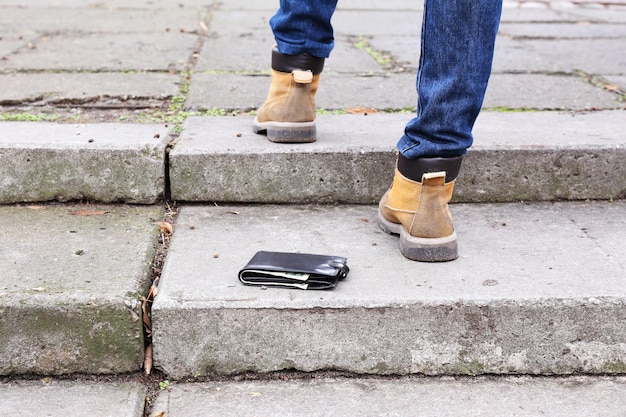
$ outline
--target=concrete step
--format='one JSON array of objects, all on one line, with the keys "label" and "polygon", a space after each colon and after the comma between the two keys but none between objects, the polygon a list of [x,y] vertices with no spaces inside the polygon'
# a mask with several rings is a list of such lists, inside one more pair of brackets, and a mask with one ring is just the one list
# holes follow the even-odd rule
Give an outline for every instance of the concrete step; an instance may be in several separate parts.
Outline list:
[{"label": "concrete step", "polygon": [[[390,184],[395,162],[395,145],[412,114],[388,114],[344,115],[322,115],[318,117],[318,141],[312,144],[275,144],[251,132],[252,117],[195,117],[187,119],[183,131],[170,155],[171,196],[174,200],[195,202],[326,203],[338,202],[364,204],[376,203]],[[455,202],[496,202],[568,199],[610,199],[626,196],[626,140],[623,134],[624,111],[603,111],[587,113],[537,112],[482,112],[475,127],[475,144],[467,156],[455,190]]]},{"label": "concrete step", "polygon": [[102,374],[133,372],[142,368],[144,347],[140,297],[147,293],[151,275],[158,230],[154,223],[163,217],[161,207],[97,205],[74,205],[0,206],[0,214],[3,224],[0,228],[0,264],[4,266],[0,279],[0,375],[25,374],[53,375],[79,373]]},{"label": "concrete step", "polygon": [[15,381],[8,383],[0,383],[0,417],[22,417],[38,415],[44,415],[50,417],[77,417],[95,415],[106,417],[140,417],[144,415],[144,403],[146,395],[146,389],[139,383],[114,383],[79,381],[42,381]]},{"label": "concrete step", "polygon": [[546,415],[558,417],[583,416],[622,417],[626,412],[625,390],[626,380],[622,377],[577,377],[555,378],[515,377],[450,377],[436,378],[414,377],[390,378],[355,378],[333,377],[305,379],[292,379],[286,376],[284,381],[221,381],[198,383],[182,383],[170,382],[168,388],[160,391],[155,400],[148,403],[148,414],[144,414],[144,400],[148,391],[139,383],[116,383],[85,381],[11,381],[0,384],[0,417],[28,417],[42,414],[52,417],[78,417],[90,415],[117,417],[163,416],[176,417],[202,416],[206,415],[235,416],[249,415],[252,409],[255,416],[397,416],[447,416],[490,417],[512,415],[523,417]]},{"label": "concrete step", "polygon": [[209,413],[221,416],[308,416],[390,416],[489,417],[504,416],[533,417],[544,415],[558,417],[587,416],[620,417],[626,414],[626,380],[622,378],[599,378],[577,377],[551,379],[519,377],[515,378],[404,378],[384,380],[376,379],[348,379],[342,378],[283,381],[216,382],[196,384],[172,384],[168,390],[161,392],[153,406],[151,416],[159,416],[162,411],[169,417],[203,416]]},{"label": "concrete step", "polygon": [[116,123],[84,124],[80,125],[24,122],[2,122],[0,128],[0,204],[28,202],[85,200],[103,202],[122,202],[138,204],[152,204],[163,198],[165,187],[165,148],[169,139],[168,128],[163,125],[136,125]]},{"label": "concrete step", "polygon": [[[0,203],[86,200],[110,203],[154,204],[167,194],[167,179],[169,175],[172,200],[195,202],[252,202],[271,203],[336,202],[366,204],[377,202],[389,185],[395,162],[395,144],[411,114],[386,114],[350,115],[320,115],[318,119],[319,138],[316,143],[295,145],[275,144],[251,132],[252,119],[248,117],[195,117],[188,119],[168,159],[165,150],[170,137],[166,125],[98,124],[73,125],[65,124],[9,122],[0,123]],[[479,118],[475,131],[476,143],[467,156],[455,192],[456,202],[495,202],[567,199],[610,199],[623,197],[626,192],[626,140],[621,133],[624,111],[602,111],[589,113],[529,112],[518,113],[484,112]]]},{"label": "concrete step", "polygon": [[[189,206],[182,207],[152,312],[155,365],[174,378],[253,371],[262,373],[290,369],[305,371],[332,369],[375,375],[396,374],[523,374],[622,373],[626,371],[626,284],[626,246],[622,245],[626,219],[626,201],[514,204],[456,204],[451,207],[460,241],[460,259],[450,263],[427,264],[408,261],[399,253],[397,238],[381,232],[376,223],[376,206],[287,206],[283,205]],[[352,272],[332,291],[309,291],[248,287],[237,282],[238,271],[259,250],[306,252],[346,256]]]}]

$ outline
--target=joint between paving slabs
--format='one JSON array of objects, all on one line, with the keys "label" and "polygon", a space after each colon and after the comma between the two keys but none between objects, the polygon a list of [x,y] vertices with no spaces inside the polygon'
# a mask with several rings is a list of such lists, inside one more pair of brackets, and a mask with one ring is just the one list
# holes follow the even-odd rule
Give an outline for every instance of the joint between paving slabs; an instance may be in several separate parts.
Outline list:
[{"label": "joint between paving slabs", "polygon": [[579,70],[574,71],[574,75],[581,78],[588,83],[595,87],[600,88],[606,91],[617,95],[617,100],[621,102],[626,102],[626,89],[615,83],[611,82],[602,76],[600,75],[592,74]]},{"label": "joint between paving slabs", "polygon": [[146,295],[141,297],[142,313],[142,319],[144,335],[144,371],[146,375],[151,375],[153,363],[152,350],[152,315],[151,317],[152,304],[158,293],[158,286],[164,263],[174,231],[174,227],[179,213],[179,207],[173,202],[167,201],[164,206],[164,215],[162,220],[155,224],[160,228],[157,240],[157,246],[152,265],[151,285]]}]

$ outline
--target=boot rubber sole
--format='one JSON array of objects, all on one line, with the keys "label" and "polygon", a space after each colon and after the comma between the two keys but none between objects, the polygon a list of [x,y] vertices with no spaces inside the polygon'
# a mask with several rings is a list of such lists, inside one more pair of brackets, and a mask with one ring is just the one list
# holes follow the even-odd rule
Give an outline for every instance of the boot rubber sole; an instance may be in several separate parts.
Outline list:
[{"label": "boot rubber sole", "polygon": [[458,258],[457,232],[453,232],[450,236],[439,238],[422,238],[411,236],[404,228],[401,224],[391,222],[384,218],[379,210],[378,215],[378,223],[380,228],[386,233],[393,235],[399,235],[399,244],[401,253],[407,258],[415,261],[426,262],[440,262],[451,261]]},{"label": "boot rubber sole", "polygon": [[277,122],[273,121],[265,122],[259,122],[255,119],[253,127],[253,132],[259,134],[265,134],[270,142],[283,143],[310,143],[316,141],[316,126],[315,121],[309,122]]}]

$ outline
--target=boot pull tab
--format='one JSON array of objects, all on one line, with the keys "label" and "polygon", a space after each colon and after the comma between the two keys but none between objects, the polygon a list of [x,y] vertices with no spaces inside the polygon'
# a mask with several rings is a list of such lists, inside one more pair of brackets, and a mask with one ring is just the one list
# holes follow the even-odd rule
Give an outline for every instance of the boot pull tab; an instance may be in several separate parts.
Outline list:
[{"label": "boot pull tab", "polygon": [[312,71],[308,70],[293,70],[292,73],[294,81],[298,83],[305,84],[311,83],[313,79],[313,75]]},{"label": "boot pull tab", "polygon": [[422,185],[440,186],[445,185],[446,171],[439,171],[441,172],[424,173],[422,177]]}]

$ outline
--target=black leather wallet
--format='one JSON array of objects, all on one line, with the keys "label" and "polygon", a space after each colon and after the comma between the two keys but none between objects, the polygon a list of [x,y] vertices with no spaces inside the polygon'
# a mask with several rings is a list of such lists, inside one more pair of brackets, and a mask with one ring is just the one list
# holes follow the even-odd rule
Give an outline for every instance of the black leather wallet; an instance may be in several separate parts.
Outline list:
[{"label": "black leather wallet", "polygon": [[239,280],[246,285],[281,287],[315,290],[330,289],[334,288],[338,282],[347,276],[349,269],[346,263],[347,259],[343,257],[297,253],[258,251],[239,273]]}]

